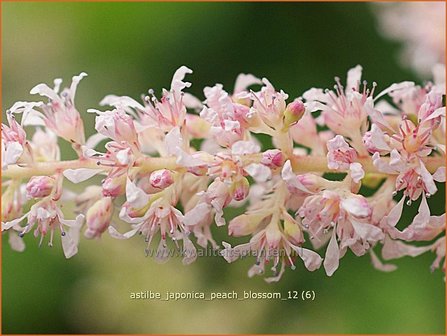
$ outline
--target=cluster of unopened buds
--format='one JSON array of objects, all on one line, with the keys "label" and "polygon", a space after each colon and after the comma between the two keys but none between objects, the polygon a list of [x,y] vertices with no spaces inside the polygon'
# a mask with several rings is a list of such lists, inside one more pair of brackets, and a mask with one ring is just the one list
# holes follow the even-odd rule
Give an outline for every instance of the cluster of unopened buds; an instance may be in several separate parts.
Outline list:
[{"label": "cluster of unopened buds", "polygon": [[[66,259],[76,255],[81,234],[88,239],[98,239],[105,233],[117,239],[129,239],[138,234],[145,238],[147,255],[153,249],[157,260],[162,263],[171,255],[170,250],[180,251],[185,264],[193,262],[198,256],[197,247],[216,249],[229,263],[246,256],[256,260],[248,276],[268,272],[267,282],[279,280],[286,269],[302,262],[308,270],[313,271],[323,266],[329,277],[338,269],[340,260],[349,249],[358,257],[368,253],[375,268],[390,272],[397,267],[382,261],[429,252],[436,254],[432,269],[445,268],[445,214],[432,215],[427,200],[445,180],[445,89],[444,66],[435,67],[435,80],[420,86],[412,82],[396,83],[376,95],[376,83],[369,84],[361,80],[362,68],[357,66],[349,70],[345,87],[337,77],[334,89],[310,89],[294,100],[275,88],[267,79],[244,74],[238,76],[232,93],[226,92],[221,84],[204,88],[204,102],[185,91],[191,84],[183,79],[193,71],[182,65],[175,73],[169,90],[163,90],[159,99],[151,89],[141,102],[126,96],[107,95],[100,104],[109,108],[105,111],[90,109],[86,112],[96,114],[95,127],[97,132],[86,140],[82,118],[74,103],[76,89],[85,72],[73,77],[71,85],[60,92],[61,79],[54,80],[54,89],[41,83],[30,91],[43,97],[46,102],[16,102],[6,113],[8,125],[2,124],[2,233],[9,235],[10,247],[21,252],[25,247],[22,238],[32,231],[35,237],[51,245],[58,234]],[[224,241],[219,244],[212,237],[213,226],[227,226],[229,236],[248,237],[245,244],[233,246]],[[58,139],[69,141],[78,158],[74,160],[61,161]],[[99,185],[90,185],[77,194],[73,185],[90,179],[97,175],[103,178]],[[412,202],[418,202],[418,212],[412,220],[399,220]],[[226,223],[224,212],[228,207],[241,207],[245,212]],[[63,204],[75,202],[75,216],[63,212]],[[258,141],[259,134],[267,135],[269,146]],[[106,139],[105,150],[96,148]]]}]

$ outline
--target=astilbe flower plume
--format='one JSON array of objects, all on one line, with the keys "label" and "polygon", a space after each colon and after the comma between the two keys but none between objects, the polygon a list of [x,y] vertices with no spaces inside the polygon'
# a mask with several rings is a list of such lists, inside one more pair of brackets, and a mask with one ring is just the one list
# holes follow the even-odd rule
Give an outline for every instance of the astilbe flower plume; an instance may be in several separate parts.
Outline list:
[{"label": "astilbe flower plume", "polygon": [[[229,263],[245,256],[253,257],[255,262],[248,272],[249,276],[272,270],[266,281],[278,281],[287,268],[295,269],[301,261],[308,270],[314,271],[322,265],[329,276],[334,273],[348,250],[358,256],[368,254],[377,270],[392,271],[397,267],[382,261],[433,251],[436,255],[431,269],[442,268],[445,272],[445,214],[431,214],[428,198],[436,193],[440,183],[445,183],[445,83],[442,66],[437,66],[436,82],[419,86],[412,82],[396,83],[377,94],[378,84],[362,81],[362,66],[349,69],[345,86],[337,77],[333,89],[310,89],[294,100],[266,79],[244,74],[239,75],[231,94],[220,84],[204,88],[204,101],[186,92],[191,85],[184,77],[193,72],[183,65],[175,72],[169,89],[163,89],[160,96],[151,88],[141,102],[130,97],[109,95],[100,102],[104,110],[88,109],[96,115],[95,133],[86,140],[82,115],[75,107],[75,91],[85,73],[75,76],[69,88],[60,91],[61,79],[54,80],[55,88],[40,83],[30,91],[48,99],[44,102],[18,102],[6,111],[7,125],[2,124],[2,232],[9,235],[9,243],[14,250],[23,251],[25,247],[22,238],[32,231],[36,237],[52,246],[55,235],[59,235],[65,256],[69,258],[77,253],[81,233],[85,239],[98,239],[106,233],[121,241],[140,234],[145,241],[145,253],[164,263],[169,257],[171,248],[179,249],[186,265],[197,259],[197,247],[216,249]],[[229,236],[246,237],[246,243],[234,246],[227,242],[216,242],[212,234],[214,225],[227,226]],[[70,142],[78,158],[61,162],[58,138]],[[81,183],[96,175],[103,176],[100,185],[90,185],[81,192],[74,192],[66,182]],[[411,222],[399,223],[404,209],[414,202],[419,202],[418,212]],[[227,207],[242,207],[245,212],[227,222],[224,212]],[[264,148],[257,137],[258,133],[271,136],[273,148]],[[65,202],[74,202],[76,215],[65,214],[61,208]],[[197,139],[201,140],[198,149],[190,144]],[[106,140],[103,151],[96,147]],[[364,187],[375,191],[365,195]]]}]

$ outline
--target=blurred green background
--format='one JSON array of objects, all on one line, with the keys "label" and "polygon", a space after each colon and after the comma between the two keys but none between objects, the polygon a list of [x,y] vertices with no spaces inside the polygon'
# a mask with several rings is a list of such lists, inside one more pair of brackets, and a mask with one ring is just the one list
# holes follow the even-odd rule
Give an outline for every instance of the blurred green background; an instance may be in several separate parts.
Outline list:
[{"label": "blurred green background", "polygon": [[[27,247],[24,253],[12,252],[3,236],[2,303],[2,333],[364,333],[444,333],[445,290],[442,272],[430,273],[429,267],[435,255],[429,253],[416,259],[406,258],[397,262],[398,270],[387,274],[374,270],[367,256],[358,259],[349,253],[342,259],[340,269],[329,279],[323,269],[310,273],[300,264],[296,271],[287,270],[281,282],[269,285],[260,277],[249,279],[246,273],[253,260],[245,260],[229,265],[221,258],[203,258],[186,268],[176,259],[163,266],[144,256],[144,241],[137,237],[128,241],[115,241],[106,236],[98,241],[81,240],[79,255],[66,261],[59,247],[37,249],[37,241],[29,234],[25,239]],[[108,93],[138,97],[148,89],[168,87],[173,73],[182,64],[194,69],[191,92],[203,99],[202,87],[220,82],[231,91],[236,76],[241,72],[267,77],[275,86],[296,97],[309,87],[332,87],[334,76],[344,77],[350,67],[360,64],[364,67],[364,78],[378,83],[380,90],[399,80],[422,80],[396,62],[399,45],[378,36],[370,4],[358,3],[68,3],[6,3],[2,2],[3,62],[3,111],[16,101],[38,99],[27,94],[34,85],[41,82],[52,83],[53,78],[62,77],[68,86],[72,75],[85,71],[90,75],[80,83],[76,104],[84,116],[87,108],[97,108],[100,100]],[[271,292],[308,289],[316,291],[316,301],[191,301],[163,302],[146,300],[134,301],[129,299],[129,293],[142,290],[162,291],[246,291]],[[430,202],[438,214],[444,211],[444,188]],[[69,158],[74,154],[64,145],[62,157]],[[86,127],[89,134],[94,130],[90,114]],[[223,228],[216,231],[218,240],[224,237]]]}]

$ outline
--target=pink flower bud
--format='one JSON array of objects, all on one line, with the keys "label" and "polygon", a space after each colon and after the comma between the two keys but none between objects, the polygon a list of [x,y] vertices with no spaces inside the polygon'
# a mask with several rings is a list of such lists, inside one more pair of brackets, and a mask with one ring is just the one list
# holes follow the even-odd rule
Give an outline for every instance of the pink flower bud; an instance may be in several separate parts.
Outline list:
[{"label": "pink flower bud", "polygon": [[120,175],[111,176],[109,173],[109,176],[105,179],[104,180],[102,184],[102,194],[107,197],[116,197],[125,193],[126,179],[127,175],[124,173]]},{"label": "pink flower bud", "polygon": [[233,199],[237,201],[240,201],[246,198],[248,194],[249,190],[249,184],[248,180],[244,177],[242,177],[236,181],[235,180],[231,186],[230,191]]},{"label": "pink flower bud", "polygon": [[300,100],[298,99],[288,104],[286,110],[286,112],[288,112],[292,115],[299,118],[303,115],[305,111],[305,107],[303,102]]},{"label": "pink flower bud", "polygon": [[292,125],[297,123],[303,116],[305,111],[305,107],[302,101],[298,99],[288,104],[285,111],[284,112],[284,128],[287,129]]},{"label": "pink flower bud", "polygon": [[47,176],[33,176],[29,181],[26,186],[26,190],[28,198],[42,198],[50,195],[55,185],[55,179],[51,177]]},{"label": "pink flower bud", "polygon": [[152,172],[149,178],[150,183],[152,187],[162,189],[164,189],[171,185],[174,181],[171,170],[166,169],[163,169]]},{"label": "pink flower bud", "polygon": [[86,238],[90,239],[100,237],[102,233],[106,231],[110,224],[113,210],[112,198],[108,197],[104,197],[93,204],[92,208],[89,208],[86,214],[86,220],[87,228],[84,234]]},{"label": "pink flower bud", "polygon": [[283,164],[285,159],[283,153],[278,149],[272,149],[264,152],[260,163],[270,168],[273,168],[282,167]]}]

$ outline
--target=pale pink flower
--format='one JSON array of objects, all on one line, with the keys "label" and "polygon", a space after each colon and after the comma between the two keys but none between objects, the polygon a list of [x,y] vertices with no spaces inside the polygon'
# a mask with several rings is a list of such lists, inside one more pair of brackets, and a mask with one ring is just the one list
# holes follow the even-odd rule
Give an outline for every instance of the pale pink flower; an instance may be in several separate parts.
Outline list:
[{"label": "pale pink flower", "polygon": [[337,134],[347,137],[353,137],[357,131],[361,133],[366,131],[368,111],[373,108],[373,101],[372,97],[374,92],[375,82],[372,90],[367,89],[365,82],[363,88],[360,87],[362,71],[362,67],[358,65],[348,71],[346,88],[343,87],[338,78],[336,78],[336,82],[335,91],[312,88],[303,94],[307,106],[310,111],[322,110],[321,114],[324,124]]},{"label": "pale pink flower", "polygon": [[26,139],[26,135],[25,131],[21,125],[17,122],[14,116],[11,112],[6,113],[9,126],[2,124],[1,127],[2,165],[2,169],[7,169],[7,165],[14,164],[20,160],[23,161],[30,160],[32,153],[28,143]]},{"label": "pale pink flower", "polygon": [[173,206],[166,200],[166,199],[160,198],[152,203],[143,217],[136,217],[132,218],[126,214],[126,208],[121,209],[120,218],[132,224],[132,230],[121,235],[113,226],[109,227],[109,232],[114,238],[121,239],[128,239],[138,233],[144,236],[147,244],[146,251],[147,256],[150,252],[150,246],[154,236],[160,232],[161,238],[155,256],[155,260],[160,263],[167,262],[170,256],[167,243],[167,237],[169,237],[177,244],[177,240],[183,240],[183,248],[182,252],[184,256],[183,261],[184,264],[192,263],[197,257],[196,249],[188,237],[189,233],[183,226],[183,214]]},{"label": "pale pink flower", "polygon": [[40,107],[43,113],[43,118],[45,125],[59,136],[72,143],[81,145],[85,143],[84,126],[79,113],[74,105],[75,93],[80,80],[88,74],[83,72],[77,76],[73,76],[71,86],[63,90],[61,94],[59,95],[60,84],[63,83],[61,79],[54,80],[55,87],[52,89],[45,84],[38,84],[29,92],[32,94],[38,94],[42,96],[46,96],[49,100],[48,103]]},{"label": "pale pink flower", "polygon": [[344,139],[342,136],[338,135],[334,137],[334,138],[327,142],[328,154],[327,153],[328,164],[328,168],[338,170],[349,170],[350,175],[355,183],[359,183],[365,174],[361,164],[356,161],[358,157],[357,152],[354,148],[350,147],[348,143]]},{"label": "pale pink flower", "polygon": [[445,231],[445,214],[438,216],[431,216],[427,201],[425,196],[423,194],[419,208],[418,213],[414,218],[410,225],[407,226],[401,231],[395,227],[402,211],[401,201],[393,210],[391,213],[382,220],[382,225],[386,229],[392,239],[400,239],[408,241],[428,241],[432,240],[440,234],[440,233]]},{"label": "pale pink flower", "polygon": [[96,116],[95,123],[95,127],[97,131],[105,136],[118,142],[126,142],[132,149],[138,150],[139,146],[137,134],[132,117],[128,115],[122,110],[116,109],[117,110],[103,112]]},{"label": "pale pink flower", "polygon": [[[384,237],[382,230],[375,225],[369,224],[372,212],[372,210],[366,198],[360,195],[353,194],[341,186],[332,190],[325,190],[313,195],[308,196],[304,201],[303,206],[297,211],[302,220],[302,224],[313,240],[321,241],[326,239],[327,234],[332,230],[332,235],[326,251],[324,266],[327,274],[332,275],[338,267],[340,258],[344,255],[348,247],[357,255],[363,255],[372,246]],[[340,240],[340,245],[336,242]]]},{"label": "pale pink flower", "polygon": [[16,251],[20,252],[24,251],[25,247],[24,241],[19,237],[18,233],[22,231],[22,229],[18,223],[11,226],[7,229],[5,228],[5,224],[18,218],[22,216],[24,203],[24,198],[23,188],[16,182],[9,181],[2,184],[6,188],[2,195],[1,204],[1,210],[2,232],[4,231],[8,233],[9,237],[8,242],[12,249]]},{"label": "pale pink flower", "polygon": [[202,194],[201,199],[196,206],[186,213],[183,221],[186,226],[193,226],[198,224],[212,212],[214,212],[215,223],[219,226],[225,225],[225,220],[223,217],[223,208],[227,206],[231,202],[233,195],[230,191],[230,186],[218,178],[216,178],[208,187],[207,191]]},{"label": "pale pink flower", "polygon": [[[253,101],[252,111],[249,113],[254,113],[258,115],[264,124],[273,129],[283,129],[283,123],[284,113],[287,106],[286,102],[288,95],[282,90],[278,92],[270,82],[265,78],[262,79],[263,86],[260,92],[252,92],[251,98]],[[299,114],[301,114],[302,107],[299,108]]]},{"label": "pale pink flower", "polygon": [[[21,238],[27,233],[31,231],[34,226],[37,226],[34,231],[34,236],[37,237],[41,235],[39,245],[40,245],[47,234],[50,233],[49,247],[53,246],[53,240],[55,231],[58,230],[61,232],[61,240],[64,254],[66,258],[70,258],[78,252],[79,232],[85,217],[82,215],[78,215],[75,220],[66,220],[55,201],[46,199],[42,199],[31,207],[29,212],[20,217],[9,222],[2,223],[2,231],[7,230],[16,226],[26,218],[27,220],[27,224],[21,231],[19,235]],[[68,230],[64,228],[68,226]]]},{"label": "pale pink flower", "polygon": [[166,132],[174,127],[183,125],[186,115],[185,97],[183,90],[191,86],[191,83],[183,81],[186,74],[191,74],[192,70],[182,65],[175,73],[172,80],[170,90],[163,90],[161,101],[157,99],[154,94],[154,90],[149,89],[149,96],[145,96],[144,106],[128,96],[119,96],[111,95],[107,96],[101,101],[100,105],[109,105],[127,110],[126,112],[135,114],[140,132],[144,133],[149,132],[153,128],[158,128]]},{"label": "pale pink flower", "polygon": [[[230,244],[223,242],[225,249],[220,254],[230,263],[240,258],[251,255],[256,257],[256,264],[252,266],[248,272],[249,277],[259,274],[263,274],[265,270],[265,266],[271,261],[272,265],[273,276],[265,279],[268,282],[274,282],[279,281],[284,272],[286,264],[289,264],[292,269],[296,268],[294,261],[294,257],[298,256],[302,259],[307,269],[313,271],[319,268],[323,259],[315,252],[300,246],[303,241],[296,241],[285,232],[281,232],[278,226],[278,223],[273,220],[267,227],[254,234],[249,243],[244,244],[233,247]],[[298,225],[296,223],[287,225]]]},{"label": "pale pink flower", "polygon": [[373,162],[379,171],[397,175],[395,190],[397,191],[404,190],[404,196],[409,198],[408,205],[411,205],[411,201],[418,199],[421,194],[424,193],[428,196],[435,194],[437,190],[433,176],[426,168],[423,162],[417,159],[414,159],[408,162],[404,160],[397,150],[393,149],[390,156],[390,162],[385,162],[376,152],[373,156]]},{"label": "pale pink flower", "polygon": [[249,108],[245,105],[234,103],[228,93],[223,90],[223,86],[221,84],[217,84],[213,87],[205,87],[204,92],[206,99],[205,103],[206,105],[199,115],[211,125],[210,133],[213,137],[221,146],[228,147],[232,145],[235,142],[243,139],[245,135],[248,124],[248,118]]}]

